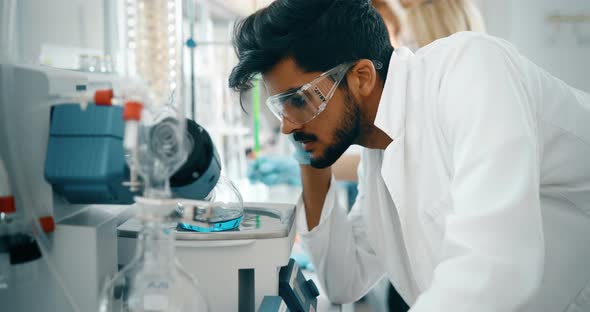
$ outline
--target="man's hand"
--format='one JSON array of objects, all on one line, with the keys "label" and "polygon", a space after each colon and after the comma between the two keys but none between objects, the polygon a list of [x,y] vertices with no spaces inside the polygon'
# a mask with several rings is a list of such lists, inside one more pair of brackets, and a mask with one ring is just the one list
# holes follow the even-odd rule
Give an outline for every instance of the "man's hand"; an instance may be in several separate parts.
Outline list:
[{"label": "man's hand", "polygon": [[288,137],[291,142],[295,148],[295,152],[293,156],[298,162],[301,165],[310,165],[311,158],[308,152],[304,151],[303,144],[295,140],[293,134],[289,134]]},{"label": "man's hand", "polygon": [[280,184],[297,185],[301,185],[300,167],[297,161],[289,156],[268,155],[264,155],[258,157],[248,165],[248,178],[253,183],[259,181],[269,186]]},{"label": "man's hand", "polygon": [[330,186],[332,172],[330,167],[322,169],[313,168],[310,164],[311,158],[310,154],[303,149],[303,144],[294,140],[293,133],[288,136],[295,148],[294,158],[298,161],[301,166],[301,176],[303,187],[303,199],[305,207],[308,229],[310,231],[319,224],[321,214],[326,196]]}]

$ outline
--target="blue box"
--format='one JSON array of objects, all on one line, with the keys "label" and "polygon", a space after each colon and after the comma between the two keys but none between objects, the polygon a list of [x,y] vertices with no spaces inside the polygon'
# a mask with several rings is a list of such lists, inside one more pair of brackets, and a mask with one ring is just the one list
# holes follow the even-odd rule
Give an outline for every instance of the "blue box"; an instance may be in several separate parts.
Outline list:
[{"label": "blue box", "polygon": [[125,159],[125,153],[123,147],[124,124],[123,117],[123,108],[116,106],[99,106],[91,104],[84,110],[77,104],[63,104],[52,107],[49,136],[45,168],[45,178],[52,185],[55,192],[61,194],[72,204],[133,204],[133,194],[122,183],[128,180],[129,172]]}]

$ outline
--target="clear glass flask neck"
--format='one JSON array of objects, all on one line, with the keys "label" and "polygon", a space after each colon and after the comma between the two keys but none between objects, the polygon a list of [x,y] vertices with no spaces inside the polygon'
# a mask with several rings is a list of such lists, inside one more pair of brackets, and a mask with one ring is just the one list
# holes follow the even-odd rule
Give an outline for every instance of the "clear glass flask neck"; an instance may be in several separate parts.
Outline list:
[{"label": "clear glass flask neck", "polygon": [[162,218],[159,220],[149,220],[143,221],[143,227],[138,236],[138,242],[136,256],[144,263],[145,269],[155,268],[162,269],[174,270],[176,262],[174,246],[174,231]]},{"label": "clear glass flask neck", "polygon": [[144,197],[148,198],[167,199],[172,197],[172,193],[170,189],[170,185],[168,177],[164,179],[160,178],[148,177],[144,177],[145,181],[144,191],[143,193]]}]

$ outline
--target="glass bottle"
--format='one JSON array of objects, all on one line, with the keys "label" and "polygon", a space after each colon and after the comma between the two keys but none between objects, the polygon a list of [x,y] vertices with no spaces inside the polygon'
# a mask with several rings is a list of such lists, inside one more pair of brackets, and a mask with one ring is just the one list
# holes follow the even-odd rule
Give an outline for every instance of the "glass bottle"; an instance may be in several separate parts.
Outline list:
[{"label": "glass bottle", "polygon": [[206,300],[198,283],[179,263],[175,256],[174,237],[174,223],[170,223],[170,218],[162,213],[171,210],[161,207],[171,205],[172,201],[149,199],[143,199],[147,202],[139,203],[142,211],[138,216],[142,222],[143,227],[138,235],[137,248],[134,259],[109,282],[105,286],[102,293],[99,312],[180,312],[189,311],[193,312],[208,311]]}]

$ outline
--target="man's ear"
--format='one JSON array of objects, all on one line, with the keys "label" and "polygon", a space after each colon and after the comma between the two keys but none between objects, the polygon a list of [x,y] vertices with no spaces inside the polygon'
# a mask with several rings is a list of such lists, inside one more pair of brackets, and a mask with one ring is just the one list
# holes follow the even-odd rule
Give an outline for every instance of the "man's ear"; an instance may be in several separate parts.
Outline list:
[{"label": "man's ear", "polygon": [[366,97],[370,95],[375,87],[377,83],[377,72],[373,63],[373,62],[367,59],[362,59],[355,64],[350,71],[348,76],[347,81],[349,88],[354,93],[361,97]]}]

